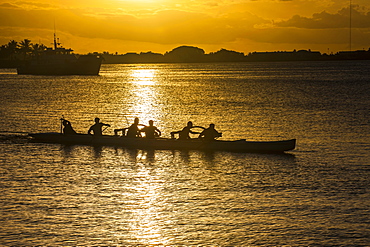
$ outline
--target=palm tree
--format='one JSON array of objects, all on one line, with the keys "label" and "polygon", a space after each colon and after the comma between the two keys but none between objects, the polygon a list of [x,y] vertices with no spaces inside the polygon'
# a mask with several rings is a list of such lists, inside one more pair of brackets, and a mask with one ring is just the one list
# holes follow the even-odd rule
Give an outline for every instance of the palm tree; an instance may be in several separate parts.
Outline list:
[{"label": "palm tree", "polygon": [[37,56],[38,55],[47,49],[47,47],[45,45],[36,43],[37,44],[33,44],[32,47],[32,54]]},{"label": "palm tree", "polygon": [[31,40],[25,39],[24,40],[20,42],[20,50],[23,54],[24,56],[24,60],[27,56],[32,50],[31,48],[32,46]]},{"label": "palm tree", "polygon": [[14,54],[17,49],[18,49],[19,45],[17,41],[13,40],[12,40],[10,41],[9,41],[7,45],[8,49],[14,52]]},{"label": "palm tree", "polygon": [[7,56],[7,49],[6,45],[2,45],[0,48],[0,59],[6,58]]},{"label": "palm tree", "polygon": [[6,46],[6,49],[7,53],[11,60],[14,60],[15,58],[15,56],[19,49],[19,45],[17,41],[13,40],[11,40],[11,42],[10,40]]}]

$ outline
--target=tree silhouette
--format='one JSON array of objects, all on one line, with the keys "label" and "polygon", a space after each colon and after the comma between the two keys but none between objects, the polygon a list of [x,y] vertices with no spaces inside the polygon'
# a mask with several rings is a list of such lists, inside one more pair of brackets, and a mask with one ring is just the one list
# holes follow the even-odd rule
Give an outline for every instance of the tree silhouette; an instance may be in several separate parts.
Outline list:
[{"label": "tree silhouette", "polygon": [[5,47],[6,57],[8,57],[12,60],[15,60],[15,55],[18,51],[19,49],[19,45],[17,41],[13,40],[9,41],[7,45]]},{"label": "tree silhouette", "polygon": [[38,55],[47,49],[47,47],[45,45],[36,43],[37,44],[32,44],[32,54],[37,56]]},{"label": "tree silhouette", "polygon": [[24,60],[32,50],[32,45],[31,40],[27,39],[24,39],[24,40],[20,42],[20,50],[24,57]]}]

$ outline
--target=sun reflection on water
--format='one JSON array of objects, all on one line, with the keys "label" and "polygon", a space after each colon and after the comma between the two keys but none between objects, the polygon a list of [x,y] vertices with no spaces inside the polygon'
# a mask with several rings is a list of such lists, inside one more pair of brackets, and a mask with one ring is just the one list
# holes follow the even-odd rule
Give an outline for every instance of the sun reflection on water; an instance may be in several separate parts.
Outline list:
[{"label": "sun reflection on water", "polygon": [[[161,218],[160,206],[161,202],[161,182],[151,173],[150,169],[140,162],[150,162],[155,154],[143,152],[138,152],[135,157],[136,163],[139,167],[137,173],[135,182],[132,188],[135,192],[138,202],[132,211],[132,219],[130,223],[130,227],[134,238],[138,240],[141,244],[148,245],[169,245],[168,239],[163,236],[163,221]],[[148,69],[145,67],[135,67],[129,74],[129,82],[131,89],[131,94],[133,98],[129,107],[129,111],[131,114],[131,118],[135,117],[139,117],[141,123],[146,124],[151,119],[157,122],[162,110],[158,102],[158,88],[156,75],[159,71],[156,69]]]},{"label": "sun reflection on water", "polygon": [[129,78],[132,89],[132,95],[134,99],[131,101],[132,103],[130,107],[129,112],[131,112],[131,117],[139,117],[141,123],[147,124],[148,121],[152,119],[152,120],[156,121],[160,115],[161,109],[158,103],[158,87],[156,86],[157,80],[156,78],[158,71],[157,69],[148,69],[145,67],[136,68],[129,72],[130,76]]},{"label": "sun reflection on water", "polygon": [[140,68],[138,69],[132,70],[131,75],[131,77],[133,81],[133,83],[140,85],[153,85],[155,84],[156,70],[154,69],[145,69],[147,68],[141,69]]},{"label": "sun reflection on water", "polygon": [[158,209],[160,209],[160,205],[161,197],[160,193],[161,189],[160,187],[161,181],[157,181],[146,167],[142,164],[137,164],[140,166],[138,171],[134,188],[133,188],[136,192],[137,199],[139,202],[138,207],[133,210],[133,218],[130,225],[135,238],[139,240],[142,244],[157,245],[165,245],[169,244],[167,239],[163,236],[163,223],[160,217],[161,213]]}]

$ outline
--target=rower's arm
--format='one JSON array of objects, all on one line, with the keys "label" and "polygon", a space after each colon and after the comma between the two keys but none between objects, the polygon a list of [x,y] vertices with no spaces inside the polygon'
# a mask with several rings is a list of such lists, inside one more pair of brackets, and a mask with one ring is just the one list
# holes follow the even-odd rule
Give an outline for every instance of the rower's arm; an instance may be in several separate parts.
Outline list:
[{"label": "rower's arm", "polygon": [[175,139],[175,134],[178,134],[182,131],[173,131],[175,132],[170,132],[171,138],[174,139]]},{"label": "rower's arm", "polygon": [[125,131],[129,128],[124,128],[120,129],[114,129],[115,136],[116,134],[117,136],[119,131],[120,132],[121,131],[123,135],[125,135]]}]

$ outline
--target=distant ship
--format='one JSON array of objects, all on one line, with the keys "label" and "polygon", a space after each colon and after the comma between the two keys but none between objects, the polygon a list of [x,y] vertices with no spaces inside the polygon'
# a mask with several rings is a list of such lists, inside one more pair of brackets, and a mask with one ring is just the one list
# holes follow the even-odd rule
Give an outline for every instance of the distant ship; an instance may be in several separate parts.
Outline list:
[{"label": "distant ship", "polygon": [[72,53],[73,49],[67,49],[62,47],[58,47],[59,44],[56,40],[55,33],[54,35],[54,48],[48,48],[44,51],[30,59],[24,61],[18,65],[17,69],[17,73],[21,75],[98,75],[101,65],[103,57],[96,55],[77,55]]}]

